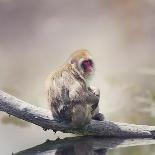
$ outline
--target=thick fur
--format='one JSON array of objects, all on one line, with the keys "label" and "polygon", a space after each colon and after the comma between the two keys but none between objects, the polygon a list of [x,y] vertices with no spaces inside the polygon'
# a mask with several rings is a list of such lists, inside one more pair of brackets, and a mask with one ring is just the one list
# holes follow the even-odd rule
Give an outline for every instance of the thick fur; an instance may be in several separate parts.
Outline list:
[{"label": "thick fur", "polygon": [[[53,117],[58,120],[60,121],[64,121],[71,122],[73,126],[78,127],[80,127],[90,122],[90,121],[95,115],[99,113],[98,106],[100,94],[99,96],[99,90],[93,87],[88,86],[83,74],[76,68],[78,68],[75,63],[71,62],[59,68],[54,72],[49,75],[46,82],[46,86],[48,101],[49,102]],[[73,55],[72,57],[72,61],[79,61],[74,58],[79,59],[84,57],[83,55],[78,57],[76,56],[80,53],[77,52],[75,58]]]}]

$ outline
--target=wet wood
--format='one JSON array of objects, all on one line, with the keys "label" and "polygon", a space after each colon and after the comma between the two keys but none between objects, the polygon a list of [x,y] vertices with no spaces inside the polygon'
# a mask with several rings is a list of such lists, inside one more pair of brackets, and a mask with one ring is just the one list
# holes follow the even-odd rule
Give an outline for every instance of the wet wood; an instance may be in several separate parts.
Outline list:
[{"label": "wet wood", "polygon": [[107,137],[128,138],[154,138],[155,136],[155,126],[139,125],[123,123],[114,122],[110,121],[91,121],[91,123],[80,129],[75,128],[70,125],[63,122],[56,122],[58,121],[52,119],[51,112],[47,110],[40,107],[38,107],[23,101],[17,98],[2,91],[0,91],[0,111],[2,111],[21,119],[39,126],[43,128],[45,130],[50,129],[56,132],[57,131],[61,131],[65,133],[70,133],[83,135],[87,135],[100,136]]}]

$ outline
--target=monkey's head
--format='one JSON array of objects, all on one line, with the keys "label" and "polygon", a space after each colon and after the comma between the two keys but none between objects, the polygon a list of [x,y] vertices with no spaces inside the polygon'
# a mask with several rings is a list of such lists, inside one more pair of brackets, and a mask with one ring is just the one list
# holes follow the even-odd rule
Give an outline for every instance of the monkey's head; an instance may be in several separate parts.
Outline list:
[{"label": "monkey's head", "polygon": [[70,56],[70,62],[80,73],[85,79],[89,79],[94,73],[95,69],[95,65],[90,53],[86,50],[79,50],[75,52]]}]

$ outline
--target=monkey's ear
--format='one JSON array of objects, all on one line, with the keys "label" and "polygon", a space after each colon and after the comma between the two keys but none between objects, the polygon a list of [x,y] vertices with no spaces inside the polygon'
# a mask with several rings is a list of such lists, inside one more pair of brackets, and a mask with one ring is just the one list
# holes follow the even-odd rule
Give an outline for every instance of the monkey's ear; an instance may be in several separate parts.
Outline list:
[{"label": "monkey's ear", "polygon": [[75,62],[74,58],[73,60],[72,58],[70,61],[71,64],[74,64]]},{"label": "monkey's ear", "polygon": [[74,64],[75,60],[70,57],[69,57],[67,61],[67,63],[72,64]]}]

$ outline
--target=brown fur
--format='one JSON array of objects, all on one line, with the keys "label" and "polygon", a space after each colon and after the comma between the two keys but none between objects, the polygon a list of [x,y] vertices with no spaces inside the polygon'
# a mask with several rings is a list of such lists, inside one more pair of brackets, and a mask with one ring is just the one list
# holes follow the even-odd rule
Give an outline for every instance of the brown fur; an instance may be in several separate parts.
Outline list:
[{"label": "brown fur", "polygon": [[[59,120],[62,121],[67,121],[72,123],[74,127],[79,127],[84,125],[88,123],[92,118],[96,109],[98,109],[99,95],[94,93],[94,90],[90,89],[91,88],[87,86],[87,84],[86,80],[80,72],[80,68],[77,68],[77,64],[80,60],[81,59],[87,59],[90,55],[88,51],[86,50],[80,50],[72,54],[68,63],[60,67],[49,75],[46,81],[46,88],[48,101],[54,118]],[[93,110],[92,106],[97,105]]]},{"label": "brown fur", "polygon": [[82,58],[86,59],[91,55],[89,51],[85,49],[81,49],[83,50],[79,50],[75,51],[72,55],[71,53],[70,59],[74,61],[78,61]]}]

